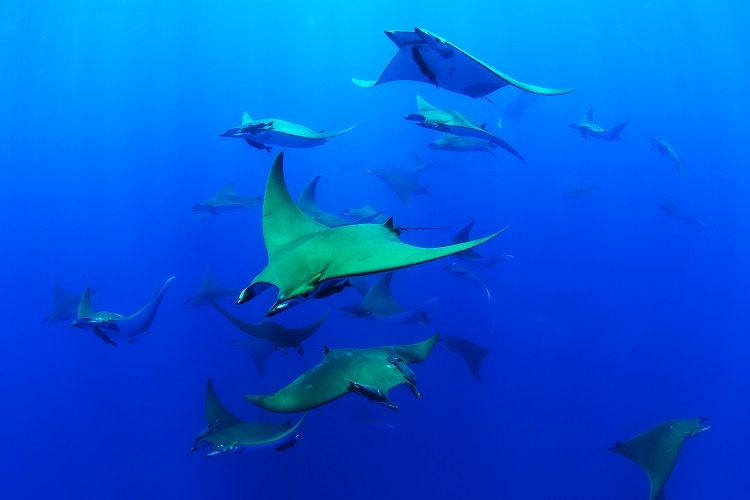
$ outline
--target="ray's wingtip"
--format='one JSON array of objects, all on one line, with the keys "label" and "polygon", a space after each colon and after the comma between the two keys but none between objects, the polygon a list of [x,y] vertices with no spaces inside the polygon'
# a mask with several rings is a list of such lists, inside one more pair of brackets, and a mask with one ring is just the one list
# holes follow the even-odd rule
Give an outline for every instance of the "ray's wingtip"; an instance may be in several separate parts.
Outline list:
[{"label": "ray's wingtip", "polygon": [[487,240],[491,240],[507,231],[510,227],[510,224],[506,224],[506,225],[500,228],[499,230],[492,234],[487,237]]},{"label": "ray's wingtip", "polygon": [[341,135],[342,135],[351,131],[358,126],[358,123],[355,123],[350,126],[335,132],[330,135],[333,137]]},{"label": "ray's wingtip", "polygon": [[261,395],[245,394],[245,399],[251,403],[261,408],[266,408],[263,401],[264,401],[265,396]]},{"label": "ray's wingtip", "polygon": [[572,93],[577,89],[575,87],[563,88],[553,88],[537,87],[533,89],[524,89],[534,94],[551,96],[558,95],[566,95]]},{"label": "ray's wingtip", "polygon": [[376,83],[376,81],[374,80],[365,80],[352,77],[351,79],[352,83],[356,85],[361,88],[369,88],[373,87]]}]

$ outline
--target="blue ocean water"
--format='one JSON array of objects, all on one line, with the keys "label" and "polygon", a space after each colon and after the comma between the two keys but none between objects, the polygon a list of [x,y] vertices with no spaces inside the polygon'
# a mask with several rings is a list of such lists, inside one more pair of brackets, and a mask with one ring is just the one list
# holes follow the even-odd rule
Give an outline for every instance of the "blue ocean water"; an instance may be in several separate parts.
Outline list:
[{"label": "blue ocean water", "polygon": [[[0,2],[0,208],[5,217],[0,385],[4,450],[0,463],[0,497],[12,498],[611,499],[648,498],[648,482],[641,469],[606,448],[666,419],[710,416],[713,429],[686,443],[666,490],[666,499],[747,498],[750,389],[748,322],[748,123],[750,67],[749,5],[736,1],[344,2],[138,1]],[[354,291],[296,306],[276,318],[286,325],[301,326],[332,310],[323,328],[305,343],[305,355],[273,353],[261,377],[240,342],[244,335],[211,308],[187,308],[207,270],[226,286],[242,289],[265,264],[260,208],[202,217],[190,208],[232,180],[241,194],[260,195],[274,155],[217,135],[239,123],[244,109],[255,118],[277,117],[331,131],[357,123],[356,129],[319,148],[285,150],[286,177],[294,197],[319,173],[318,202],[329,212],[369,204],[394,216],[397,224],[448,228],[410,231],[402,239],[423,246],[448,243],[456,230],[474,218],[476,236],[510,225],[507,232],[478,250],[516,256],[488,270],[477,269],[493,292],[489,303],[478,286],[443,271],[449,259],[398,271],[392,281],[397,300],[411,306],[436,296],[429,325],[413,326],[343,317],[337,309],[358,299]],[[436,332],[464,337],[489,348],[479,384],[457,356],[439,344],[427,362],[414,366],[424,400],[400,386],[391,394],[402,410],[390,413],[369,402],[379,426],[358,419],[365,399],[350,395],[309,413],[298,444],[282,454],[266,448],[206,459],[188,450],[202,426],[205,380],[212,378],[222,401],[241,418],[283,421],[288,417],[263,412],[244,401],[243,394],[274,391],[319,361],[323,347],[358,347],[419,341]],[[571,95],[538,97],[520,118],[504,119],[495,105],[416,82],[394,82],[368,89],[357,88],[350,78],[375,78],[396,50],[382,30],[425,27],[516,78],[544,86],[577,88]],[[97,306],[122,313],[136,310],[170,276],[176,276],[150,331],[136,344],[110,347],[85,330],[44,322],[56,281],[77,295],[90,283]],[[463,111],[500,135],[526,157],[526,166],[498,149],[496,155],[431,151],[424,145],[438,136],[401,118],[416,111],[416,93],[438,106]],[[414,153],[435,166],[422,174],[430,196],[415,196],[408,207],[366,170],[391,165],[414,168]],[[586,140],[570,128],[590,107],[604,126],[631,120],[619,141]],[[664,137],[686,158],[683,174],[649,148],[649,136]],[[271,292],[231,311],[258,322],[274,299]],[[657,208],[667,198],[701,221],[691,226]],[[519,93],[505,87],[490,96],[500,108]],[[589,196],[573,199],[564,195],[571,186],[596,186]]]}]

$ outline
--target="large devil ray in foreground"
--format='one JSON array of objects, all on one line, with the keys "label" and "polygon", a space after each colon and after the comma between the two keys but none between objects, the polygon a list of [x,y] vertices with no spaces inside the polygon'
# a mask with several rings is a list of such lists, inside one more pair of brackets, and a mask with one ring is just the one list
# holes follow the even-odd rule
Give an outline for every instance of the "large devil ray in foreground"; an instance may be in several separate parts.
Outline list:
[{"label": "large devil ray in foreground", "polygon": [[247,395],[247,399],[259,407],[276,412],[301,412],[321,406],[350,392],[358,393],[373,401],[381,403],[392,409],[399,409],[388,397],[389,390],[399,385],[406,383],[417,397],[421,397],[416,385],[416,378],[407,364],[426,361],[439,339],[439,333],[419,343],[358,349],[342,349],[328,350],[320,363],[298,377],[287,386],[270,395]]},{"label": "large devil ray in foreground", "polygon": [[268,316],[281,312],[290,306],[293,300],[309,296],[326,280],[376,273],[416,265],[470,249],[493,238],[501,233],[504,229],[485,237],[463,243],[433,248],[423,248],[401,243],[390,219],[384,224],[361,224],[336,227],[328,227],[317,222],[302,212],[292,199],[285,182],[283,168],[283,152],[275,159],[268,178],[263,208],[263,235],[268,257],[267,265],[240,294],[237,303],[248,302],[272,284],[278,288],[277,300],[267,313]]},{"label": "large devil ray in foreground", "polygon": [[352,81],[359,86],[368,87],[392,81],[407,80],[429,83],[441,88],[474,98],[483,97],[505,86],[510,85],[530,93],[546,95],[557,95],[572,92],[572,88],[560,89],[546,88],[521,82],[499,71],[469,54],[446,40],[424,29],[416,28],[412,31],[386,31],[385,34],[398,46],[398,51],[388,64],[378,79],[369,81],[353,78]]}]

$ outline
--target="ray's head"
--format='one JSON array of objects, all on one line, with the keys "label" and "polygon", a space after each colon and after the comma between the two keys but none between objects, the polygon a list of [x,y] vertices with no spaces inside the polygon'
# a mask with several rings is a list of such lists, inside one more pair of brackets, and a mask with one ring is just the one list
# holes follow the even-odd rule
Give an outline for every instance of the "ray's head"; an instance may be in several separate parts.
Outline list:
[{"label": "ray's head", "polygon": [[434,50],[440,53],[443,57],[448,58],[452,57],[454,53],[453,49],[445,39],[425,29],[416,27],[414,30],[422,39],[423,43],[424,43]]},{"label": "ray's head", "polygon": [[274,316],[284,311],[297,304],[301,303],[305,298],[301,296],[297,296],[289,299],[278,297],[274,304],[272,305],[266,313],[266,317]]},{"label": "ray's head", "polygon": [[689,419],[683,421],[679,421],[679,424],[684,431],[687,437],[692,437],[702,433],[710,429],[711,427],[708,417],[701,417],[697,418]]},{"label": "ray's head", "polygon": [[[274,316],[285,311],[293,306],[303,302],[309,296],[314,293],[318,286],[317,283],[303,283],[298,286],[292,291],[284,291],[280,288],[275,302],[268,310],[265,315],[268,317]],[[257,281],[241,291],[235,303],[242,304],[251,300],[259,295],[269,288],[273,286],[269,283]]]}]

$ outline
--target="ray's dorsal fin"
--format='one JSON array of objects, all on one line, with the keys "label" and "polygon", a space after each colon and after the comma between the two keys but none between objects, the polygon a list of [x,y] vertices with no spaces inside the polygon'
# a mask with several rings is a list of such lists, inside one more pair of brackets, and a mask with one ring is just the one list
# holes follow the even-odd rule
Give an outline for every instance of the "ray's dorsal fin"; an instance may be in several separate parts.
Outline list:
[{"label": "ray's dorsal fin", "polygon": [[298,238],[327,229],[326,226],[317,222],[300,210],[291,197],[285,181],[283,167],[283,159],[284,153],[280,152],[274,161],[267,182],[263,206],[263,235],[265,244],[269,257],[275,254],[281,247]]},{"label": "ray's dorsal fin", "polygon": [[87,286],[82,295],[78,306],[77,313],[78,318],[86,318],[91,317],[94,313],[91,303],[91,290],[90,286]]},{"label": "ray's dorsal fin", "polygon": [[224,428],[239,423],[240,419],[235,416],[226,409],[219,400],[217,396],[211,379],[208,379],[206,388],[205,411],[205,415],[206,423],[218,429]]},{"label": "ray's dorsal fin", "polygon": [[252,123],[252,119],[249,114],[245,111],[243,113],[242,119],[241,126],[244,127]]},{"label": "ray's dorsal fin", "polygon": [[383,226],[397,236],[400,236],[400,232],[395,226],[394,220],[393,216],[390,216],[383,224]]}]

